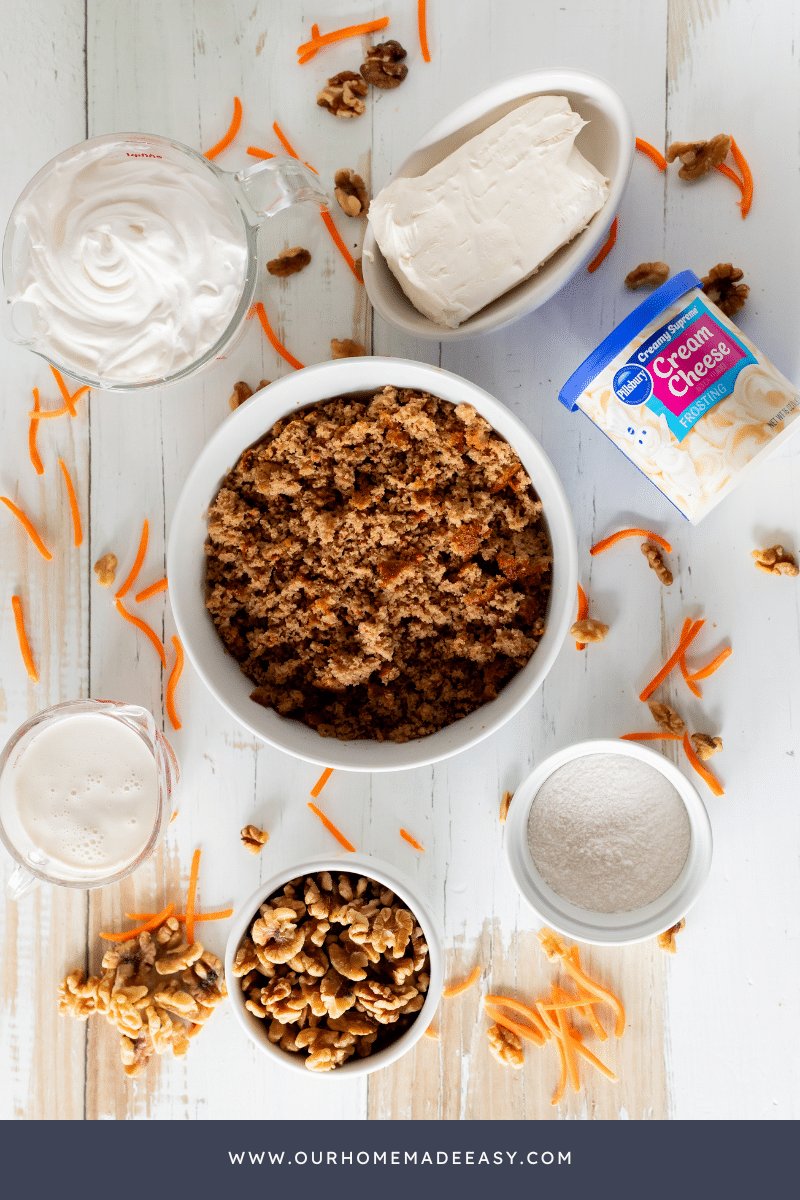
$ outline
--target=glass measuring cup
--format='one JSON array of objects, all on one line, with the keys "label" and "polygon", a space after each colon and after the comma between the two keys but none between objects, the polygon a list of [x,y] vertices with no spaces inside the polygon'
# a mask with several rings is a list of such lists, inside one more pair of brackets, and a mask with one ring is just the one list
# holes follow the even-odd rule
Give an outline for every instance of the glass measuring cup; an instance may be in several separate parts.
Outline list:
[{"label": "glass measuring cup", "polygon": [[[38,354],[80,382],[96,389],[127,392],[162,386],[189,377],[226,354],[241,331],[253,300],[258,274],[257,236],[260,223],[291,205],[307,202],[326,206],[329,202],[313,172],[294,158],[275,157],[231,174],[182,143],[156,135],[125,133],[92,138],[61,153],[44,166],[24,189],[10,216],[4,240],[2,260],[4,288],[3,331],[10,340]],[[153,280],[157,300],[137,335],[136,350],[164,330],[165,345],[173,335],[163,308],[174,301],[186,319],[196,320],[197,303],[212,303],[215,280],[203,284],[201,296],[180,296],[180,269],[159,294],[158,253],[164,252],[164,280],[173,265],[161,241],[150,242],[147,275],[140,271],[139,249],[115,236],[131,192],[153,169],[157,159],[164,185],[157,195],[180,217],[181,198],[188,207],[202,194],[210,202],[202,207],[205,220],[192,230],[213,249],[222,231],[236,240],[236,255],[243,263],[240,285],[226,288],[225,326],[195,353],[179,351],[183,339],[177,335],[172,342],[179,365],[162,369],[149,365],[125,370],[125,355],[110,369],[103,367],[100,356],[87,353],[82,330],[77,333],[72,323],[87,295],[110,311],[120,298],[119,266],[136,277],[128,286],[133,301],[146,311],[149,301],[135,285],[145,278]],[[96,162],[101,163],[110,187],[102,193],[105,207],[95,213],[84,186],[58,206],[70,175]],[[57,253],[59,268],[29,289],[36,255],[48,271],[46,237],[52,241],[51,262]],[[135,209],[157,240],[170,224],[144,204]],[[126,237],[146,236],[138,215],[127,224]],[[77,231],[71,222],[77,208],[90,224]],[[54,331],[62,314],[69,332],[64,337]],[[92,263],[87,266],[86,231],[92,239]],[[193,266],[202,272],[203,253],[192,256]],[[168,246],[170,256],[183,240],[177,235]],[[113,171],[119,174],[118,195],[114,192]],[[98,325],[101,346],[106,326]]]},{"label": "glass measuring cup", "polygon": [[[156,728],[153,716],[141,706],[92,699],[61,703],[32,717],[16,730],[0,754],[0,840],[18,865],[7,882],[7,894],[16,901],[42,881],[66,887],[92,889],[115,882],[134,872],[153,852],[160,841],[173,814],[180,767],[167,738]],[[132,833],[134,849],[129,856],[104,870],[102,864],[91,866],[91,853],[84,867],[43,848],[48,832],[41,836],[33,829],[43,807],[48,781],[44,772],[35,797],[36,815],[22,809],[27,798],[14,787],[26,769],[28,782],[36,767],[26,766],[26,753],[40,735],[51,732],[62,722],[85,716],[119,724],[123,730],[114,730],[118,738],[124,729],[124,740],[133,745],[148,769],[143,798],[144,814],[149,818],[141,831]],[[98,759],[89,752],[86,757],[87,793],[97,782]],[[123,803],[113,817],[117,822],[130,821],[131,807]],[[89,839],[98,829],[86,831]],[[92,723],[92,733],[97,736],[97,726]],[[66,730],[68,738],[74,729],[73,725]],[[98,796],[98,812],[104,797]],[[82,820],[88,809],[80,809]]]}]

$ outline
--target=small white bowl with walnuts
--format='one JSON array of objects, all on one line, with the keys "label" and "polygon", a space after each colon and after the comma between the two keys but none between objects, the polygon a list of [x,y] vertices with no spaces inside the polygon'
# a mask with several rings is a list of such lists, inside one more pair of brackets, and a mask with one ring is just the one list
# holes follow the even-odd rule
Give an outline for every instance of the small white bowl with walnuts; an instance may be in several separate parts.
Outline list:
[{"label": "small white bowl with walnuts", "polygon": [[237,911],[227,946],[225,972],[234,1013],[250,1039],[265,1053],[288,1068],[341,1078],[371,1072],[394,1062],[417,1042],[433,1019],[443,987],[443,953],[436,922],[426,902],[395,870],[370,858],[346,854],[339,859],[319,859],[285,870],[262,885]]}]

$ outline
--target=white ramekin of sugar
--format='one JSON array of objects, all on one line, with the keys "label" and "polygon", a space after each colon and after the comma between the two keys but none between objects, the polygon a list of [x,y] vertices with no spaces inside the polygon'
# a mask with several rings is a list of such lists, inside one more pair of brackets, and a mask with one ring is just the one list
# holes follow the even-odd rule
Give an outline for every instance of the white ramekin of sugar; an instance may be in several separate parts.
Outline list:
[{"label": "white ramekin of sugar", "polygon": [[627,945],[657,936],[682,918],[697,898],[707,878],[712,859],[712,835],[707,811],[694,785],[665,757],[633,742],[598,739],[571,745],[542,761],[516,790],[506,824],[505,848],[512,876],[522,895],[545,924],[566,935],[591,944]]}]

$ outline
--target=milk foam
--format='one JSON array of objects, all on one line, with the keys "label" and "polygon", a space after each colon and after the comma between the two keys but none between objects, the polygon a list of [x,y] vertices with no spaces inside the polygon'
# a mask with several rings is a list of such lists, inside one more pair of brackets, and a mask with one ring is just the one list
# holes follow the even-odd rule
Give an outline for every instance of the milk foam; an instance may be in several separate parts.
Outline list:
[{"label": "milk foam", "polygon": [[0,806],[4,827],[14,835],[19,850],[50,873],[90,879],[112,876],[134,861],[145,848],[156,822],[158,802],[157,768],[154,756],[139,736],[116,718],[92,713],[65,717],[42,729],[7,765],[0,782]]}]

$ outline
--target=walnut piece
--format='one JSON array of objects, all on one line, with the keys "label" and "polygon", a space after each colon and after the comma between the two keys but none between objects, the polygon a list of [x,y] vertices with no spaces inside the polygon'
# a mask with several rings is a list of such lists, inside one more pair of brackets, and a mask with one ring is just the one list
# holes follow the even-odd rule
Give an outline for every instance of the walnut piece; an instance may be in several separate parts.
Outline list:
[{"label": "walnut piece", "polygon": [[523,1049],[521,1040],[516,1033],[499,1024],[495,1024],[487,1030],[490,1051],[499,1062],[516,1069],[522,1068],[524,1061]]},{"label": "walnut piece", "polygon": [[288,962],[302,949],[305,938],[304,932],[296,926],[297,914],[293,908],[287,907],[272,908],[268,905],[261,905],[261,917],[255,921],[251,930],[251,937],[256,946],[260,947],[264,958],[271,963],[280,964]]},{"label": "walnut piece", "polygon": [[351,339],[345,339],[341,341],[335,339],[331,339],[331,355],[332,359],[336,359],[349,358],[368,355],[366,349],[360,344]]},{"label": "walnut piece", "polygon": [[365,979],[367,975],[366,969],[368,962],[367,955],[352,944],[348,945],[334,943],[329,946],[329,953],[331,965],[346,979],[357,981]]},{"label": "walnut piece", "polygon": [[357,217],[366,215],[369,207],[369,198],[363,178],[352,170],[343,168],[336,171],[334,178],[335,188],[335,196],[341,208],[348,216]]},{"label": "walnut piece", "polygon": [[793,556],[783,549],[783,545],[777,545],[764,550],[755,550],[750,553],[755,562],[756,567],[763,572],[775,575],[797,576],[799,571],[797,564]]},{"label": "walnut piece", "polygon": [[636,268],[629,272],[624,281],[626,287],[631,290],[636,290],[640,287],[655,287],[664,283],[669,276],[670,270],[668,265],[660,261],[640,263]]},{"label": "walnut piece", "polygon": [[280,252],[276,258],[267,262],[267,270],[273,276],[281,278],[297,273],[310,263],[311,257],[309,250],[296,246]]},{"label": "walnut piece", "polygon": [[241,840],[246,849],[251,853],[255,855],[259,854],[269,839],[269,835],[266,830],[262,830],[251,824],[244,827],[241,831]]},{"label": "walnut piece", "polygon": [[676,947],[675,936],[685,927],[685,919],[681,919],[671,927],[657,936],[657,942],[660,948],[668,953],[676,954]]},{"label": "walnut piece", "polygon": [[668,704],[651,701],[649,707],[652,715],[659,727],[668,732],[682,736],[686,728],[685,723],[674,708]]},{"label": "walnut piece", "polygon": [[370,84],[382,90],[390,90],[399,86],[407,76],[408,68],[401,60],[405,58],[407,52],[395,39],[371,47],[367,52],[366,58],[360,69],[362,77]]},{"label": "walnut piece", "polygon": [[352,118],[362,115],[366,107],[363,99],[368,93],[368,84],[360,75],[350,71],[344,71],[328,79],[326,87],[317,94],[316,104],[325,108],[334,115],[341,118]]},{"label": "walnut piece", "polygon": [[112,553],[107,553],[96,562],[93,569],[97,576],[98,582],[102,587],[108,588],[115,582],[117,563],[117,557]]},{"label": "walnut piece", "polygon": [[505,790],[501,798],[499,816],[499,823],[506,823],[508,811],[514,795],[509,790]]},{"label": "walnut piece", "polygon": [[253,395],[253,391],[247,383],[243,381],[239,381],[234,384],[234,390],[229,400],[229,405],[232,411],[236,409]]},{"label": "walnut piece", "polygon": [[708,141],[688,142],[674,142],[667,148],[666,157],[668,163],[672,163],[676,157],[680,159],[682,165],[679,171],[679,177],[687,181],[693,181],[703,176],[724,162],[730,150],[731,140],[729,135],[719,134]]},{"label": "walnut piece", "polygon": [[641,544],[641,550],[647,559],[650,568],[654,571],[661,582],[666,586],[671,586],[673,582],[673,575],[665,563],[659,547],[651,542],[645,542]]},{"label": "walnut piece", "polygon": [[727,317],[732,317],[741,311],[749,294],[749,286],[737,282],[743,278],[743,270],[732,267],[732,263],[719,263],[709,271],[708,275],[702,278],[703,292]]},{"label": "walnut piece", "polygon": [[718,736],[714,736],[700,733],[693,733],[690,737],[697,758],[704,761],[710,758],[716,753],[722,751],[723,747],[722,739]]},{"label": "walnut piece", "polygon": [[588,618],[581,621],[574,622],[570,630],[570,636],[575,637],[578,641],[586,643],[595,642],[602,642],[607,634],[609,627],[601,622],[592,618]]}]

